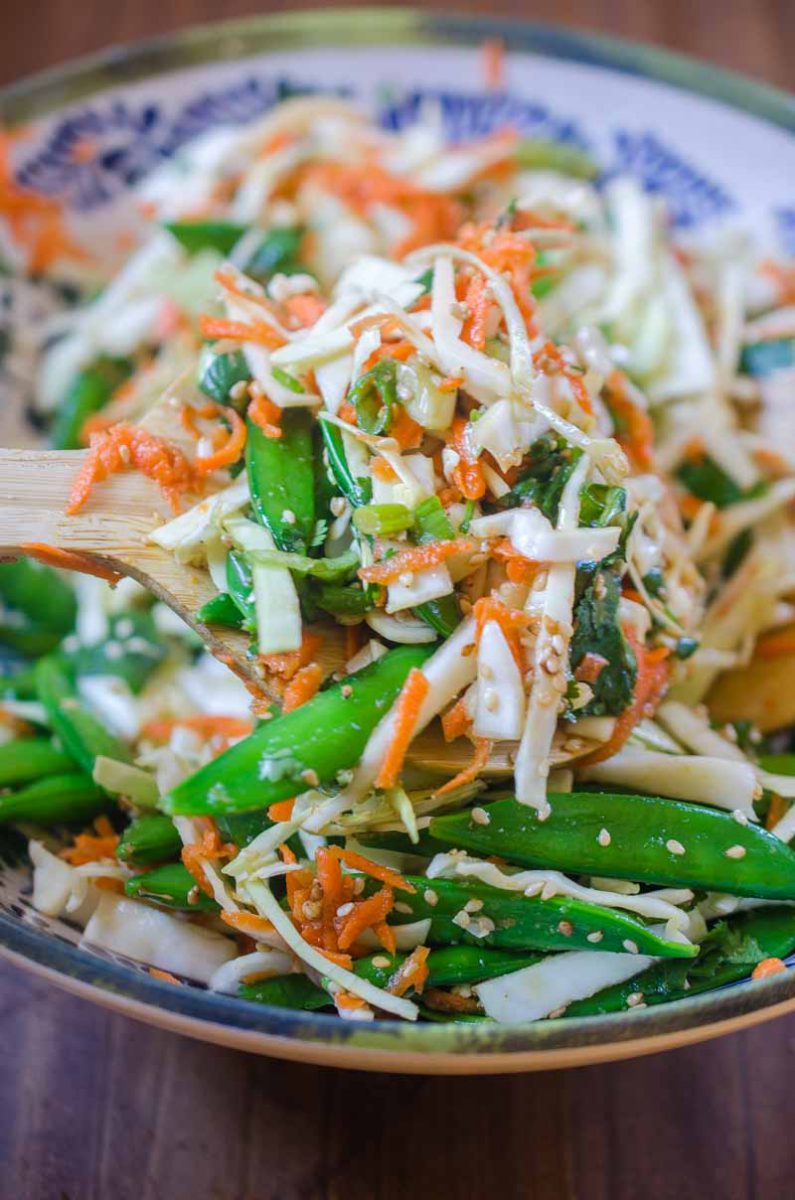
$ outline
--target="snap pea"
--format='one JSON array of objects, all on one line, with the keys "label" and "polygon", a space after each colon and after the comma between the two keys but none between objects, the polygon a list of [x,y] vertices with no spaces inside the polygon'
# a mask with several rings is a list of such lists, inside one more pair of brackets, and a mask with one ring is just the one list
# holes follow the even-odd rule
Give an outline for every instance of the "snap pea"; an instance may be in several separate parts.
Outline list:
[{"label": "snap pea", "polygon": [[23,620],[19,621],[0,623],[0,646],[30,659],[53,652],[58,647],[62,635]]},{"label": "snap pea", "polygon": [[0,787],[7,787],[29,782],[48,775],[68,773],[76,768],[72,759],[49,739],[32,737],[14,739],[0,745]]},{"label": "snap pea", "polygon": [[133,876],[125,881],[125,893],[130,897],[152,901],[165,907],[187,911],[218,911],[218,906],[215,900],[201,891],[193,877],[182,862],[160,865],[149,872]]},{"label": "snap pea", "polygon": [[566,1008],[565,1017],[586,1016],[630,1009],[629,998],[639,996],[647,1006],[682,999],[747,978],[758,963],[768,958],[785,958],[795,951],[795,915],[790,907],[766,906],[735,915],[713,927],[702,944],[698,959],[659,962],[624,983],[606,988],[589,998],[574,1002]]},{"label": "snap pea", "polygon": [[0,796],[0,822],[25,821],[46,825],[61,823],[80,823],[85,822],[104,810],[107,805],[107,796],[86,774],[74,772],[46,776],[15,792]]},{"label": "snap pea", "polygon": [[93,772],[95,759],[100,755],[125,762],[131,761],[127,747],[98,721],[79,700],[69,677],[61,665],[53,657],[40,659],[36,667],[36,681],[39,698],[47,713],[49,719],[67,754],[89,774]]},{"label": "snap pea", "polygon": [[200,390],[218,404],[230,404],[230,391],[238,382],[248,382],[251,378],[251,371],[242,351],[219,354],[210,346],[206,346],[200,356],[198,386]]},{"label": "snap pea", "polygon": [[[462,985],[495,977],[533,964],[538,961],[538,955],[511,954],[498,950],[471,946],[457,946],[431,950],[426,961],[428,972],[426,986],[431,987]],[[241,985],[238,995],[251,1001],[282,1007],[312,1010],[330,1006],[332,1002],[328,992],[303,975],[293,974]],[[406,958],[405,954],[390,955],[382,951],[370,956],[356,960],[353,965],[353,973],[380,988],[386,987],[391,978]]]},{"label": "snap pea", "polygon": [[196,611],[195,616],[196,620],[206,624],[216,624],[231,628],[242,628],[244,618],[237,604],[229,593],[224,592],[213,597]]},{"label": "snap pea", "polygon": [[116,389],[128,379],[133,371],[134,365],[130,360],[101,356],[77,374],[57,412],[52,433],[52,443],[55,449],[77,449],[82,445],[81,432],[87,419],[106,405]]},{"label": "snap pea", "polygon": [[372,497],[372,483],[367,477],[354,477],[348,462],[344,445],[342,430],[328,421],[319,421],[330,469],[342,494],[346,497],[354,508],[369,504]]},{"label": "snap pea", "polygon": [[312,596],[317,606],[327,612],[341,616],[352,616],[363,615],[375,608],[375,598],[372,588],[353,585],[345,586],[336,584],[320,583],[312,590]]},{"label": "snap pea", "polygon": [[245,458],[253,511],[256,519],[269,530],[279,550],[305,554],[310,547],[315,525],[315,485],[312,434],[313,417],[309,410],[302,408],[283,409],[280,438],[267,438],[260,427],[249,419]]},{"label": "snap pea", "polygon": [[9,605],[18,610],[43,630],[62,636],[66,635],[73,629],[77,613],[77,606],[73,590],[63,577],[54,570],[28,558],[19,558],[13,562],[0,564],[0,598]]},{"label": "snap pea", "polygon": [[36,697],[35,671],[33,665],[12,669],[7,672],[0,673],[0,694],[5,698],[11,698],[21,700],[32,699]]},{"label": "snap pea", "polygon": [[123,679],[133,693],[138,694],[155,669],[165,660],[168,650],[163,638],[159,635],[151,611],[132,609],[110,617],[107,636],[100,641],[90,645],[79,644],[75,649],[62,653],[63,661],[68,671],[75,676],[112,676]]},{"label": "snap pea", "polygon": [[296,973],[289,975],[271,977],[247,984],[241,984],[238,991],[238,997],[253,1002],[283,1008],[311,1011],[328,1007],[333,1003],[329,993],[312,982],[306,975]]},{"label": "snap pea", "polygon": [[415,613],[427,624],[444,638],[449,637],[461,622],[462,614],[458,600],[454,593],[450,593],[435,600],[427,601],[415,608]]},{"label": "snap pea", "polygon": [[184,221],[166,222],[165,227],[190,255],[209,249],[215,250],[224,256],[228,256],[249,228],[245,225],[224,221],[201,220],[197,221]]},{"label": "snap pea", "polygon": [[216,822],[222,841],[234,844],[239,847],[243,847],[247,845],[264,830],[271,827],[274,823],[263,810],[240,813],[227,813],[219,815]]},{"label": "snap pea", "polygon": [[709,807],[649,796],[586,792],[550,796],[551,815],[540,822],[534,810],[508,797],[485,806],[489,824],[473,823],[470,811],[432,818],[429,835],[444,845],[502,857],[521,865],[555,868],[567,872],[594,874],[655,884],[681,886],[775,899],[795,899],[795,851],[759,826],[739,824],[730,813]]},{"label": "snap pea", "polygon": [[267,233],[261,243],[248,259],[244,267],[245,273],[260,283],[267,283],[276,273],[293,274],[307,270],[298,260],[304,231],[301,226],[281,226],[272,229]]},{"label": "snap pea", "polygon": [[200,815],[260,809],[314,786],[332,784],[340,771],[356,765],[372,730],[396,698],[411,668],[421,666],[431,652],[427,646],[402,646],[392,650],[368,666],[322,692],[296,710],[268,722],[186,780],[161,799],[161,808],[172,814]]},{"label": "snap pea", "polygon": [[[639,951],[663,957],[687,957],[696,953],[695,948],[660,936],[632,914],[559,895],[546,900],[492,887],[477,881],[444,880],[405,876],[415,888],[415,893],[400,893],[400,906],[390,913],[390,923],[398,925],[430,918],[429,942],[444,945],[473,945],[518,950],[593,949],[588,934],[601,933],[598,949],[624,952],[627,940],[637,946]],[[471,916],[466,906],[471,900],[482,901],[482,906]],[[378,889],[372,881],[366,884],[366,894]],[[489,930],[481,937],[467,927],[483,935],[483,918]]]},{"label": "snap pea", "polygon": [[170,818],[161,814],[148,813],[139,817],[126,827],[120,839],[116,852],[118,858],[127,863],[135,865],[147,865],[151,863],[162,863],[179,856],[182,844],[180,837]]},{"label": "snap pea", "polygon": [[250,567],[243,553],[232,549],[227,556],[226,563],[226,577],[229,596],[238,609],[241,619],[241,626],[246,632],[253,633],[256,629],[256,611],[253,593],[253,580]]}]

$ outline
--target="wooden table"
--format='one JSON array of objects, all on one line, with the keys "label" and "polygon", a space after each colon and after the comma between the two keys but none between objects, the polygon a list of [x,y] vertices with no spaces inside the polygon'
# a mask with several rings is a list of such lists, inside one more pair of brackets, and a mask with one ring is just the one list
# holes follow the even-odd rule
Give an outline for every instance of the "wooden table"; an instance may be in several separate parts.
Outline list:
[{"label": "wooden table", "polygon": [[[414,1192],[425,1199],[516,1198],[608,1200],[776,1200],[795,1194],[792,1126],[795,1122],[795,1017],[696,1048],[619,1065],[519,1078],[464,1080],[382,1078],[284,1064],[202,1045],[113,1016],[0,965],[0,1200],[305,1200],[337,1196],[350,1200],[402,1200]],[[591,27],[684,50],[787,87],[795,80],[795,4],[788,0],[539,0],[530,5],[501,0],[487,10]],[[31,0],[15,4],[0,41],[0,82],[97,48],[204,20],[250,12],[256,5],[208,0]]]}]

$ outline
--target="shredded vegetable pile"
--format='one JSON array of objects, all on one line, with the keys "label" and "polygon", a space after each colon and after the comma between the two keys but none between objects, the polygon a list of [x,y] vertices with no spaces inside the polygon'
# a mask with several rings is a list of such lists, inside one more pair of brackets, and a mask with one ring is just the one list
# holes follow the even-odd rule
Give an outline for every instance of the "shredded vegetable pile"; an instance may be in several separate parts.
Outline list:
[{"label": "shredded vegetable pile", "polygon": [[[605,181],[583,154],[505,134],[447,147],[432,111],[400,135],[375,129],[339,101],[292,99],[260,122],[207,133],[144,182],[139,197],[149,233],[97,296],[62,311],[38,331],[35,407],[58,448],[90,447],[67,511],[91,511],[109,474],[137,470],[159,484],[175,515],[151,529],[151,541],[211,577],[218,591],[196,620],[245,631],[264,678],[256,695],[203,651],[195,634],[133,584],[72,577],[29,559],[1,566],[4,742],[0,747],[0,819],[28,835],[35,908],[82,926],[84,946],[128,956],[171,984],[201,984],[257,1004],[335,1012],[344,1020],[523,1021],[634,1009],[780,971],[795,948],[795,764],[791,675],[795,658],[795,439],[795,267],[757,258],[751,241],[733,230],[680,245],[659,202],[627,177]],[[137,424],[165,395],[174,439]],[[321,649],[335,627],[345,629],[345,661],[329,672]]]}]

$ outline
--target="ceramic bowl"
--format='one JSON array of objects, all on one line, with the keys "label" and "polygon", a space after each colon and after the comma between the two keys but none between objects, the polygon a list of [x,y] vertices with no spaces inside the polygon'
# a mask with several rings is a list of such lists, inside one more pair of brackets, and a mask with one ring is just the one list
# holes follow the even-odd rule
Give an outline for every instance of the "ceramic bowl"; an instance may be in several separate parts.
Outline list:
[{"label": "ceramic bowl", "polygon": [[[380,123],[395,130],[413,121],[425,97],[438,100],[449,137],[459,140],[510,125],[525,135],[564,141],[591,151],[607,175],[629,172],[665,200],[678,231],[699,234],[730,220],[751,228],[762,245],[795,255],[795,102],[769,88],[661,51],[545,27],[429,14],[405,9],[360,9],[258,18],[197,29],[133,47],[118,49],[16,84],[0,95],[2,121],[28,126],[17,171],[20,183],[66,202],[95,243],[112,244],[130,220],[132,187],[144,174],[192,137],[216,124],[253,118],[295,91],[333,90],[362,102]],[[229,1046],[309,1062],[376,1070],[439,1073],[483,1073],[555,1068],[628,1057],[694,1042],[756,1023],[795,1008],[795,971],[665,1006],[612,1016],[504,1026],[411,1025],[384,1020],[355,1026],[329,1016],[268,1008],[195,988],[159,982],[133,962],[77,949],[78,932],[64,922],[42,918],[29,904],[29,872],[14,834],[0,841],[0,945],[8,958],[89,999],[150,1023]],[[509,50],[504,88],[490,93],[483,84],[481,45],[498,36]],[[5,445],[23,435],[17,412],[24,391],[6,364],[0,437]],[[14,319],[5,306],[0,323]]]}]

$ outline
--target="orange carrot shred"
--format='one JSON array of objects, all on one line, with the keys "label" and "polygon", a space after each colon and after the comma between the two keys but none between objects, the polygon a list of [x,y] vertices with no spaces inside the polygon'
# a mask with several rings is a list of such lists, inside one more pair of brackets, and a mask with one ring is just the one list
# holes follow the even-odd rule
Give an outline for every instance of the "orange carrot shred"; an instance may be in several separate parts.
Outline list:
[{"label": "orange carrot shred", "polygon": [[770,801],[765,820],[765,827],[769,832],[774,828],[783,817],[788,810],[788,805],[784,799],[780,794],[773,792]]},{"label": "orange carrot shred", "polygon": [[238,911],[238,912],[222,910],[220,914],[222,921],[236,931],[255,939],[274,933],[274,928],[271,922],[265,918],[249,912]]},{"label": "orange carrot shred", "polygon": [[271,350],[279,349],[285,343],[285,338],[271,325],[264,321],[258,321],[251,324],[244,322],[202,315],[199,319],[200,334],[206,339],[226,339],[257,344]]},{"label": "orange carrot shred", "polygon": [[774,975],[786,972],[787,968],[785,963],[779,957],[770,957],[759,962],[754,969],[751,976],[753,980],[768,978]]},{"label": "orange carrot shred", "polygon": [[76,478],[67,503],[66,513],[73,516],[85,505],[95,484],[106,479],[110,475],[133,467],[158,484],[176,510],[180,493],[196,488],[194,468],[179,448],[137,426],[118,424],[103,433],[92,435],[88,454]]},{"label": "orange carrot shred", "polygon": [[412,668],[394,706],[394,729],[392,739],[388,747],[375,782],[375,788],[388,789],[395,785],[400,774],[408,747],[415,732],[421,708],[429,690],[429,684],[426,676],[417,668]]},{"label": "orange carrot shred", "polygon": [[473,738],[475,751],[469,765],[435,791],[434,795],[438,797],[449,794],[457,789],[470,783],[477,779],[488,763],[492,742],[486,738]]},{"label": "orange carrot shred", "polygon": [[170,972],[154,967],[149,967],[148,972],[150,976],[161,981],[176,985],[181,986],[180,980]]},{"label": "orange carrot shred", "polygon": [[360,568],[357,575],[366,582],[385,584],[396,582],[404,573],[415,573],[437,566],[449,558],[462,553],[473,552],[477,545],[473,540],[463,538],[446,541],[435,542],[401,551],[389,558],[367,567]]},{"label": "orange carrot shred", "polygon": [[368,898],[355,903],[352,911],[341,921],[338,937],[339,948],[343,951],[349,950],[365,930],[383,922],[392,909],[394,902],[394,894],[391,888],[386,885]]},{"label": "orange carrot shred", "polygon": [[455,704],[442,715],[441,722],[445,741],[451,742],[464,735],[472,722],[472,717],[469,713],[465,696],[462,696]]},{"label": "orange carrot shred", "polygon": [[[202,475],[230,466],[237,462],[243,451],[245,446],[247,435],[246,425],[236,411],[228,406],[213,405],[216,414],[230,424],[231,428],[228,435],[219,448],[209,455],[196,457],[194,464],[195,469]],[[207,410],[203,410],[203,416]]]},{"label": "orange carrot shred", "polygon": [[281,426],[283,412],[281,408],[270,400],[261,389],[253,385],[250,389],[252,396],[252,400],[247,412],[249,419],[262,430],[266,437],[273,439],[281,438],[283,432]]},{"label": "orange carrot shred", "polygon": [[282,710],[285,714],[293,711],[313,698],[319,689],[323,678],[323,669],[318,663],[311,663],[300,669],[286,687],[282,698]]},{"label": "orange carrot shred", "polygon": [[413,893],[416,889],[392,869],[377,863],[353,851],[334,846],[330,848],[330,853],[352,870],[359,871],[386,884],[393,889]]},{"label": "orange carrot shred", "polygon": [[25,554],[47,565],[61,569],[75,571],[100,578],[115,586],[122,577],[120,573],[87,555],[61,549],[42,543],[27,543],[19,547]]},{"label": "orange carrot shred", "polygon": [[269,820],[279,823],[290,821],[295,803],[295,797],[271,804],[267,810]]},{"label": "orange carrot shred", "polygon": [[427,964],[427,959],[429,955],[429,948],[425,946],[416,946],[393,975],[387,986],[387,990],[397,996],[402,996],[412,987],[419,995],[423,991],[429,972]]},{"label": "orange carrot shred", "polygon": [[459,456],[459,461],[453,472],[453,480],[466,500],[479,500],[485,495],[486,485],[482,467],[477,456],[473,454],[468,438],[469,422],[460,414],[453,418],[452,427],[453,446]]}]

